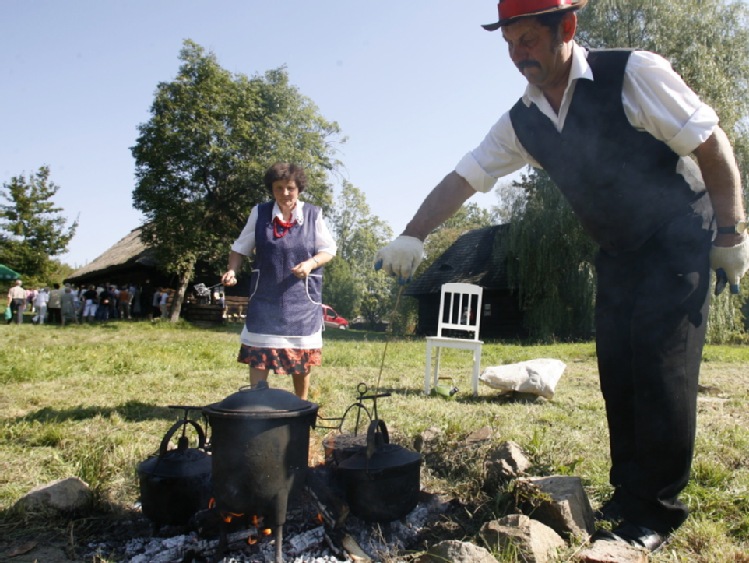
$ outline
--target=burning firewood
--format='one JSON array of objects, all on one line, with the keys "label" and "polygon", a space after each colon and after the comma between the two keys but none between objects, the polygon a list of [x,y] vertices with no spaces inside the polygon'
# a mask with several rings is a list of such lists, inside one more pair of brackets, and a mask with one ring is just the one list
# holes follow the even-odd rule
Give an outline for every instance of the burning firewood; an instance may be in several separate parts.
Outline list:
[{"label": "burning firewood", "polygon": [[326,484],[324,480],[314,472],[310,471],[307,476],[306,483],[306,489],[315,500],[319,510],[323,521],[329,528],[334,529],[338,528],[343,525],[350,512],[348,504]]}]

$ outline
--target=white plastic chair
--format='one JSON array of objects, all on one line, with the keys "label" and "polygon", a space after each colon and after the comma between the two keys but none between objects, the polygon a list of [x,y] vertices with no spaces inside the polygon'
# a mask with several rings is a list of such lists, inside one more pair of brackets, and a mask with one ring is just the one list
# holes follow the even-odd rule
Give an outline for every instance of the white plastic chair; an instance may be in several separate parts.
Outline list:
[{"label": "white plastic chair", "polygon": [[[464,283],[445,283],[441,289],[441,294],[437,336],[427,337],[424,391],[426,395],[430,394],[432,383],[436,386],[439,378],[440,356],[441,348],[467,349],[473,352],[472,388],[474,396],[478,394],[478,386],[482,342],[479,338],[483,288],[476,285]],[[432,347],[436,352],[433,374],[430,374],[432,361]],[[443,337],[443,332],[448,335]]]}]

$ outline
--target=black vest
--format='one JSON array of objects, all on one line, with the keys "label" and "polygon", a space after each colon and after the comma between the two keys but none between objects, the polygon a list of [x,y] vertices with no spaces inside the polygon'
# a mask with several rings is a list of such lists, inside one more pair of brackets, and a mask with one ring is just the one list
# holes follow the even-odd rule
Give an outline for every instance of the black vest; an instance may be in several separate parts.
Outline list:
[{"label": "black vest", "polygon": [[636,130],[628,121],[622,103],[622,87],[626,64],[631,52],[623,50],[590,51],[587,59],[596,80],[578,79],[562,133],[558,132],[551,121],[533,104],[529,107],[520,99],[511,110],[510,115],[516,135],[523,146],[549,175],[565,196],[587,232],[602,248],[612,251],[628,251],[637,249],[662,226],[676,217],[691,213],[696,208],[704,206],[705,192],[695,192],[676,170],[680,157],[665,144],[648,133]]}]

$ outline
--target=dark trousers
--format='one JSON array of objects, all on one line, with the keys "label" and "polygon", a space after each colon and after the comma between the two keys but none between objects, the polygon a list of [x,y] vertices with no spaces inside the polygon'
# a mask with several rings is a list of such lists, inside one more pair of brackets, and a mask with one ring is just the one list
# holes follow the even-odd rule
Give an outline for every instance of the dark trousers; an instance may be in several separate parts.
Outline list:
[{"label": "dark trousers", "polygon": [[48,308],[48,324],[61,324],[61,308]]},{"label": "dark trousers", "polygon": [[601,387],[606,406],[610,436],[611,464],[610,481],[627,520],[663,533],[676,529],[687,517],[687,508],[677,498],[688,482],[695,442],[697,386],[709,304],[711,232],[703,227],[703,219],[696,215],[673,220],[637,251],[615,255],[601,251],[597,259],[598,288],[596,310],[596,341]]}]

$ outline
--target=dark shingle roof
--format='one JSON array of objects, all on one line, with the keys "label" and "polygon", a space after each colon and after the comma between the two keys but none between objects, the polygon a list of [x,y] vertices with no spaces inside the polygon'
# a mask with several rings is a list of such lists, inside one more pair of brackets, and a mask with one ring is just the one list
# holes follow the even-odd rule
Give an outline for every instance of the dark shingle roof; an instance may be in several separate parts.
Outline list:
[{"label": "dark shingle roof", "polygon": [[506,236],[509,225],[505,224],[472,230],[462,235],[421,275],[410,283],[404,294],[412,296],[439,293],[443,283],[460,282],[477,284],[487,289],[508,289],[505,260],[506,254],[501,245],[501,237]]}]

